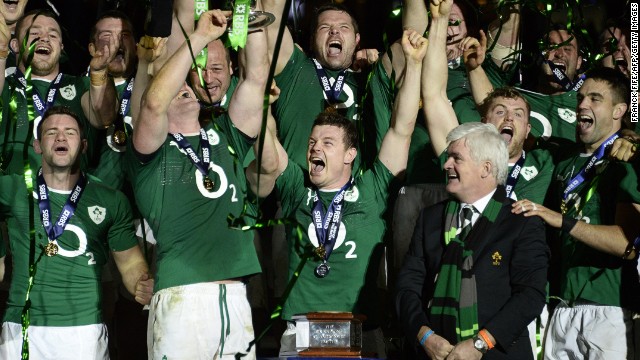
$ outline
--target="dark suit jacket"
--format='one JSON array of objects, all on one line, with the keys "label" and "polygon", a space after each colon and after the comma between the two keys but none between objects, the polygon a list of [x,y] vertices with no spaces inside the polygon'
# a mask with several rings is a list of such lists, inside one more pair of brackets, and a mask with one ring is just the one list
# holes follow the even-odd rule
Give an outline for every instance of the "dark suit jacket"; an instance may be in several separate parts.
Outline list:
[{"label": "dark suit jacket", "polygon": [[[481,250],[474,254],[474,271],[476,279],[479,327],[487,329],[496,339],[496,347],[485,354],[482,359],[532,359],[532,352],[526,327],[541,311],[545,303],[545,292],[549,255],[543,223],[539,217],[528,218],[510,213],[513,200],[505,199],[497,218],[484,235],[486,242]],[[406,336],[414,343],[420,327],[424,325],[432,327],[426,307],[433,294],[435,277],[439,272],[444,246],[444,237],[443,233],[446,201],[422,210],[416,225],[411,244],[396,282],[396,308]],[[447,339],[454,345],[456,339]],[[424,350],[418,348],[418,353],[424,354]],[[435,334],[440,329],[434,328]]]}]

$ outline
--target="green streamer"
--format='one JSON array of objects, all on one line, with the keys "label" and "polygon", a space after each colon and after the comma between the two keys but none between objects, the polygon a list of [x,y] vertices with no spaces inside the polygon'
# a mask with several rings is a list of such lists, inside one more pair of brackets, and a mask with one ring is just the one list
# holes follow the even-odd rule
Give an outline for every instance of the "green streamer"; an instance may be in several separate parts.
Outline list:
[{"label": "green streamer", "polygon": [[[248,24],[251,9],[250,6],[250,0],[236,0],[233,7],[232,24],[232,28],[228,35],[228,45],[237,51],[239,47],[244,48],[247,40]],[[286,17],[281,18],[286,20]]]}]

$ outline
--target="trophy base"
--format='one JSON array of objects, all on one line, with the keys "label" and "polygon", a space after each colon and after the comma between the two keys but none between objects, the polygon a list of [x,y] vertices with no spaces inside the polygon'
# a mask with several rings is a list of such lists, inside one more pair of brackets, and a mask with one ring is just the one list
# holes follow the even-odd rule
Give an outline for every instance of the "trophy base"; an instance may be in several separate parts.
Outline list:
[{"label": "trophy base", "polygon": [[298,352],[298,357],[327,357],[350,358],[359,358],[362,356],[360,348],[337,349],[325,348],[308,348],[308,349]]},{"label": "trophy base", "polygon": [[[256,10],[251,10],[248,18],[248,22],[247,27],[248,31],[253,31],[267,27],[275,21],[275,17],[272,13]],[[227,27],[227,31],[230,32],[232,31],[232,17],[227,17],[228,26]]]}]

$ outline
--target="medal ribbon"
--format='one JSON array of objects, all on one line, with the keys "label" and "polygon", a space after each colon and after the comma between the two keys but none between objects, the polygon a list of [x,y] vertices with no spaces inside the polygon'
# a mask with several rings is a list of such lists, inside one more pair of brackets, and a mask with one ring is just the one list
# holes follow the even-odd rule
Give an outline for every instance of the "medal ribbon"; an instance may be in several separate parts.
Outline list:
[{"label": "medal ribbon", "polygon": [[329,78],[325,70],[319,62],[315,58],[311,58],[315,65],[315,69],[320,83],[323,89],[323,91],[328,102],[332,105],[337,103],[340,95],[344,86],[346,74],[346,69],[340,70],[333,86],[330,85]]},{"label": "medal ribbon", "polygon": [[[32,92],[31,96],[33,100],[33,104],[36,110],[40,116],[43,116],[45,111],[54,104],[58,91],[62,77],[63,73],[59,73],[54,80],[50,85],[47,94],[46,103],[43,102],[39,95],[37,91]],[[27,82],[25,78],[21,73],[19,69],[16,69],[16,73],[19,81],[26,90],[27,87]]]},{"label": "medal ribbon", "polygon": [[327,261],[333,249],[338,234],[340,221],[342,216],[342,209],[344,201],[344,196],[346,192],[354,184],[354,179],[353,177],[343,186],[334,197],[327,210],[325,215],[321,201],[319,201],[318,190],[315,192],[313,203],[312,217],[315,225],[315,229],[319,245],[324,247],[325,251],[324,261]]},{"label": "medal ribbon", "polygon": [[228,35],[229,46],[233,48],[236,52],[239,47],[244,48],[247,40],[248,26],[249,15],[251,10],[250,5],[250,0],[235,0],[233,10],[231,29]]},{"label": "medal ribbon", "polygon": [[570,193],[574,190],[585,181],[592,178],[593,174],[594,166],[598,161],[604,157],[605,151],[608,146],[612,144],[619,137],[619,133],[615,133],[599,146],[594,153],[587,164],[582,168],[578,174],[569,181],[569,183],[563,192],[563,200],[566,201]]},{"label": "medal ribbon", "polygon": [[514,188],[518,180],[519,174],[525,161],[526,155],[524,149],[521,156],[515,164],[512,169],[511,173],[507,179],[505,187],[506,191],[507,198],[510,198]]},{"label": "medal ribbon", "polygon": [[134,77],[132,76],[127,80],[127,85],[123,91],[121,96],[120,103],[118,111],[118,115],[114,123],[114,132],[118,130],[125,131],[126,127],[124,121],[125,118],[130,108],[130,101],[134,84]]},{"label": "medal ribbon", "polygon": [[579,75],[577,81],[572,82],[561,68],[553,63],[552,61],[546,60],[546,62],[550,67],[552,71],[552,74],[556,82],[557,83],[562,86],[565,91],[577,91],[583,84],[586,78],[584,74]]},{"label": "medal ribbon", "polygon": [[200,144],[202,151],[202,161],[198,156],[193,149],[190,143],[186,140],[182,134],[178,133],[173,134],[173,133],[168,134],[177,142],[180,149],[184,150],[187,154],[187,156],[196,167],[202,174],[205,177],[207,177],[209,172],[210,156],[210,145],[207,134],[204,129],[200,128]]},{"label": "medal ribbon", "polygon": [[47,186],[42,173],[42,168],[40,168],[37,178],[38,194],[38,203],[40,211],[40,215],[43,226],[50,240],[53,241],[62,235],[66,226],[72,217],[76,209],[86,185],[86,177],[81,173],[79,178],[55,223],[51,223],[51,214],[49,198]]}]

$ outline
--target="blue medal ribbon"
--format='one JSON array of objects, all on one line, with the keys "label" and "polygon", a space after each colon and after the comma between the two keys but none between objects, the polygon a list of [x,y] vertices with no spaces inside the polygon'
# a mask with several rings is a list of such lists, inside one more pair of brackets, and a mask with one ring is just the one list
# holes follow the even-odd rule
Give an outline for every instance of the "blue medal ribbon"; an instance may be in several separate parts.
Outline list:
[{"label": "blue medal ribbon", "polygon": [[514,188],[518,180],[519,174],[524,164],[526,155],[524,149],[521,156],[518,160],[513,167],[509,176],[507,179],[505,187],[506,191],[507,198],[510,198]]},{"label": "blue medal ribbon", "polygon": [[55,223],[52,222],[49,197],[46,183],[42,173],[42,168],[40,168],[37,178],[38,194],[38,202],[42,224],[48,236],[50,241],[53,241],[62,235],[66,226],[72,217],[76,209],[86,184],[86,178],[82,172],[80,176]]},{"label": "blue medal ribbon", "polygon": [[570,180],[567,186],[563,192],[563,200],[566,202],[570,193],[576,189],[580,185],[584,182],[592,178],[594,174],[595,165],[598,161],[604,157],[605,152],[606,148],[612,144],[619,137],[619,133],[615,133],[599,146],[594,153],[586,165],[581,169],[579,173]]},{"label": "blue medal ribbon", "polygon": [[207,134],[204,129],[200,128],[200,144],[202,152],[202,159],[200,159],[189,142],[185,138],[181,133],[171,133],[169,134],[177,143],[180,149],[184,150],[186,152],[187,156],[205,178],[208,178],[210,159],[210,145]]},{"label": "blue medal ribbon", "polygon": [[315,65],[315,69],[319,80],[326,98],[329,104],[333,105],[337,103],[340,95],[344,86],[346,74],[346,69],[340,70],[333,86],[333,88],[330,84],[329,78],[325,70],[319,62],[315,58],[311,58]]},{"label": "blue medal ribbon", "polygon": [[565,91],[578,91],[583,84],[587,76],[584,74],[579,75],[575,82],[572,82],[561,68],[553,63],[552,61],[546,59],[546,62],[550,67],[552,71],[552,74],[556,82],[557,83],[562,86]]},{"label": "blue medal ribbon", "polygon": [[321,202],[318,196],[318,190],[316,190],[313,201],[312,217],[315,225],[315,230],[319,245],[324,248],[324,262],[328,260],[335,244],[343,211],[344,196],[346,192],[354,184],[354,179],[352,176],[350,181],[345,184],[334,197],[332,201],[329,205],[326,214],[325,213]]},{"label": "blue medal ribbon", "polygon": [[[58,73],[58,74],[54,80],[50,85],[47,93],[46,102],[43,101],[37,91],[33,91],[32,96],[34,107],[40,116],[43,116],[46,110],[54,104],[63,75],[62,73]],[[19,82],[26,88],[27,86],[27,82],[24,76],[19,69],[16,69],[16,74]]]},{"label": "blue medal ribbon", "polygon": [[[132,95],[132,92],[134,84],[134,77],[129,77],[126,88],[123,90],[118,111],[118,116],[119,114],[118,120],[122,120],[124,123],[124,118],[129,111],[130,105],[130,99]],[[115,126],[118,128],[118,125]],[[124,128],[124,125],[121,126]]]}]

